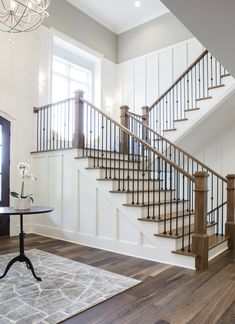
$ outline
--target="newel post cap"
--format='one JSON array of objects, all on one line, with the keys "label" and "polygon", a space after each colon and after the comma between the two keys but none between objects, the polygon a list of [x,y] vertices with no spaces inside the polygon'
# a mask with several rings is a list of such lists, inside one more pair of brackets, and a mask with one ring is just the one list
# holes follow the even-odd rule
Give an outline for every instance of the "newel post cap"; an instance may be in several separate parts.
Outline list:
[{"label": "newel post cap", "polygon": [[123,105],[119,108],[122,110],[129,110],[129,107],[127,105]]},{"label": "newel post cap", "polygon": [[228,179],[235,179],[235,174],[229,174],[225,177]]},{"label": "newel post cap", "polygon": [[209,177],[209,175],[207,171],[198,171],[194,173],[194,177],[197,178]]},{"label": "newel post cap", "polygon": [[149,110],[149,107],[148,106],[144,106],[140,109],[145,110]]},{"label": "newel post cap", "polygon": [[75,96],[78,97],[84,97],[84,93],[86,93],[82,90],[78,89],[79,90],[74,91]]}]

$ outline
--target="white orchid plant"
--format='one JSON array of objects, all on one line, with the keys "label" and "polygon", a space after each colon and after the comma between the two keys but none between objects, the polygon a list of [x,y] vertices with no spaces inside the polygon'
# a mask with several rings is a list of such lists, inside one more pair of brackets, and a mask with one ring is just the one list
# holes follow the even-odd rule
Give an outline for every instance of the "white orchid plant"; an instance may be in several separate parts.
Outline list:
[{"label": "white orchid plant", "polygon": [[12,197],[20,199],[22,198],[26,198],[28,197],[33,203],[33,195],[31,194],[26,195],[24,191],[25,189],[25,182],[31,180],[37,180],[37,179],[31,172],[30,165],[24,162],[20,162],[17,166],[19,173],[21,177],[21,190],[20,194],[16,192],[12,191],[11,194]]}]

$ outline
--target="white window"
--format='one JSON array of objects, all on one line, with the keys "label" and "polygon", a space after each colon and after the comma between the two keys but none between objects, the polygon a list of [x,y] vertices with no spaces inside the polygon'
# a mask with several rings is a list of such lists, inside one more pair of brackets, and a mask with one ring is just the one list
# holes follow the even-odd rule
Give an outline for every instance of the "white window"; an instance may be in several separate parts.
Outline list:
[{"label": "white window", "polygon": [[53,56],[52,81],[52,102],[57,102],[69,98],[74,97],[74,92],[77,90],[84,90],[84,96],[87,100],[92,101],[92,72],[84,68],[69,62],[56,56]]}]

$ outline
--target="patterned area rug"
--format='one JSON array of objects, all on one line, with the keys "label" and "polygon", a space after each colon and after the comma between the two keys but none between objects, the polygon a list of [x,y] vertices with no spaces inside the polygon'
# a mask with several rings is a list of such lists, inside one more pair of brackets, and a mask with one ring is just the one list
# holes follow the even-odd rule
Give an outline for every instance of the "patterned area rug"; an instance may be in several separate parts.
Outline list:
[{"label": "patterned area rug", "polygon": [[[112,297],[140,283],[141,282],[136,280],[70,260],[48,253],[35,249],[26,251],[26,255],[30,258],[34,266],[36,274],[42,278],[42,282],[39,282],[32,276],[31,271],[27,269],[25,263],[15,263],[4,279],[0,280],[0,324],[17,323],[15,324],[52,323],[58,323]],[[3,272],[9,260],[17,254],[0,255],[0,273]]]}]

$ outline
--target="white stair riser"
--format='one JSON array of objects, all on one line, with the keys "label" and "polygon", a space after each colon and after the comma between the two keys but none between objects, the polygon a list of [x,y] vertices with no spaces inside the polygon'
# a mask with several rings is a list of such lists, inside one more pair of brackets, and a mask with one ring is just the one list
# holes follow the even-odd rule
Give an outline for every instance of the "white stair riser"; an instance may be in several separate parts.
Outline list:
[{"label": "white stair riser", "polygon": [[[181,248],[182,246],[182,238],[178,238],[177,240],[176,238],[176,248],[177,250]],[[207,229],[207,233],[209,236],[215,233],[215,228],[213,225],[212,227],[208,227]],[[186,247],[189,243],[189,237],[187,234],[184,238],[184,244]],[[190,244],[192,243],[192,235],[191,233]]]},{"label": "white stair riser", "polygon": [[[127,208],[134,209],[136,210],[136,215],[138,212],[138,216],[139,214],[142,215],[138,217],[147,217],[149,213],[150,217],[154,215],[157,216],[160,214],[163,219],[165,210],[167,214],[171,212],[169,211],[172,210],[172,212],[176,212],[176,204],[173,204],[171,208],[170,204],[166,204],[166,206],[165,207],[162,203],[160,206],[158,205],[146,207],[144,206],[136,207],[136,205],[132,207],[133,206],[127,206]],[[183,210],[183,203],[180,202],[178,205],[178,210],[179,212]]]},{"label": "white stair riser", "polygon": [[209,255],[208,259],[211,260],[216,257],[216,256],[220,254],[228,249],[228,241],[224,241],[224,242],[220,244],[209,250]]},{"label": "white stair riser", "polygon": [[[170,200],[170,198],[171,196],[169,191],[166,192],[166,195],[164,191],[159,191],[161,192],[149,192],[149,194],[146,192],[142,193],[142,192],[131,194],[133,193],[126,193],[126,200],[125,198],[126,203],[131,203],[134,201],[135,203],[138,199],[139,202],[147,202],[149,198],[149,201],[153,201],[155,198],[155,202],[157,202],[167,199],[165,200]],[[172,193],[172,200],[174,196],[174,193]]]},{"label": "white stair riser", "polygon": [[113,177],[126,179],[129,178],[130,180],[134,178],[135,180],[139,179],[140,182],[143,179],[148,179],[148,175],[149,176],[147,171],[144,171],[144,172],[136,170],[137,171],[129,170],[121,170],[115,169],[117,170],[106,168],[108,169],[100,169],[100,177],[103,178],[107,177],[109,178],[113,178]]},{"label": "white stair riser", "polygon": [[119,168],[119,165],[121,168],[125,168],[127,169],[129,165],[129,169],[132,169],[134,165],[135,170],[136,169],[143,168],[143,165],[137,162],[128,161],[124,161],[114,160],[107,159],[109,160],[103,159],[103,163],[101,159],[100,160],[96,159],[89,158],[88,166],[91,167],[102,167],[100,166],[108,167]]},{"label": "white stair riser", "polygon": [[[178,228],[182,227],[184,223],[184,226],[187,226],[189,224],[189,218],[188,216],[184,216],[184,220],[183,222],[183,217],[179,217],[178,220]],[[160,222],[159,224],[158,222],[158,228],[156,233],[161,233],[163,232],[165,228],[164,227],[164,222]],[[177,223],[176,219],[172,219],[171,224],[172,230],[175,230],[176,228]],[[166,223],[166,230],[169,231],[170,227],[170,220],[167,220]],[[194,222],[194,215],[191,215],[190,217],[191,221],[190,223],[193,224]]]},{"label": "white stair riser", "polygon": [[[113,180],[113,186],[112,190],[119,190],[117,189],[124,190],[122,189],[129,190],[140,190],[145,189],[143,190],[148,190],[148,188],[151,190],[155,189],[156,190],[162,189],[162,182],[160,185],[159,181],[155,181],[155,183],[152,182],[154,181],[145,181],[129,180],[129,187],[128,185],[128,181],[122,181],[121,179],[119,183],[119,181],[117,180]],[[120,183],[120,185],[118,184]]]},{"label": "white stair riser", "polygon": [[94,158],[102,160],[102,156],[103,157],[103,161],[106,159],[113,159],[120,160],[118,159],[124,160],[122,159],[129,161],[133,159],[135,161],[141,161],[143,157],[139,156],[134,156],[134,159],[132,155],[122,154],[121,152],[121,154],[113,152],[107,152],[104,150],[99,150],[99,151],[91,149],[87,149],[85,150],[79,150],[78,155],[78,157],[81,157]]}]

